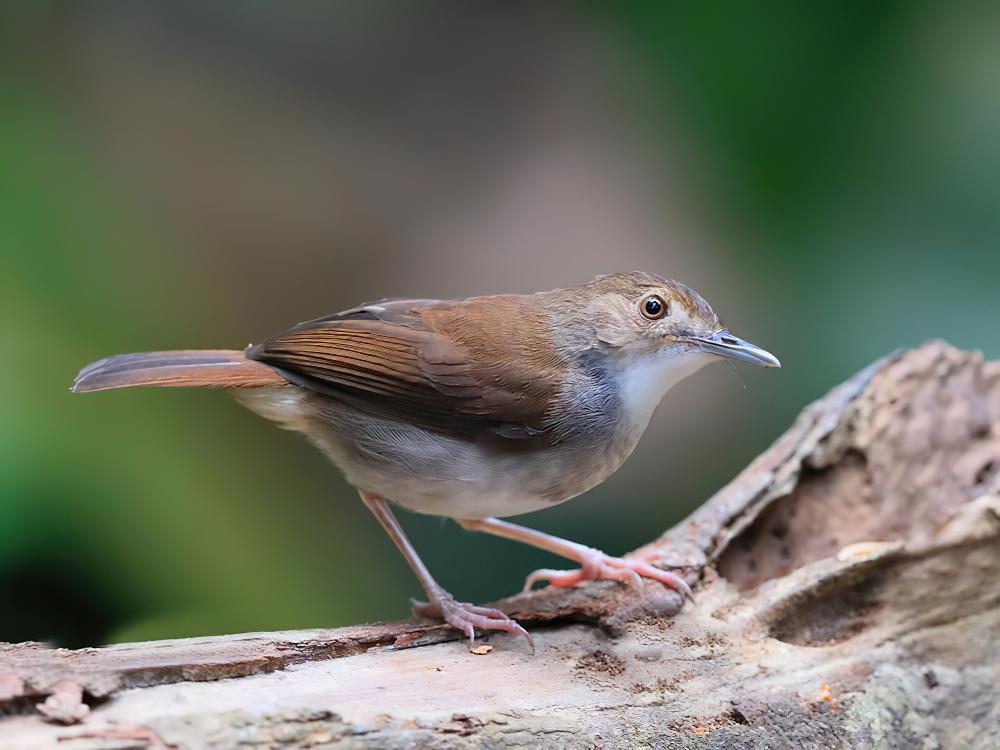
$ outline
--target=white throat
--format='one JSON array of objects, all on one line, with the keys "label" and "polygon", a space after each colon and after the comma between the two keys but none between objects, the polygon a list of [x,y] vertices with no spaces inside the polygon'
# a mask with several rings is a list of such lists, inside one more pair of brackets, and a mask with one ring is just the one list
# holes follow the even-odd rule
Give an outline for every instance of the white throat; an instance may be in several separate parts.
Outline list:
[{"label": "white throat", "polygon": [[712,360],[711,356],[699,351],[686,351],[675,354],[655,355],[632,361],[619,372],[618,380],[625,413],[625,421],[631,429],[644,430],[661,400],[667,391],[683,379],[696,372]]}]

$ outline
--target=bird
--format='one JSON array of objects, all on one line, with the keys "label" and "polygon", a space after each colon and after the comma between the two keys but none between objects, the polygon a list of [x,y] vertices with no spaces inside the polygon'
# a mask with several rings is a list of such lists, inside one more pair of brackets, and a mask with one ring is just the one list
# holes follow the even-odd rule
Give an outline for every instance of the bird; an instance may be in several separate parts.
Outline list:
[{"label": "bird", "polygon": [[569,587],[591,580],[614,580],[636,587],[649,578],[690,597],[690,585],[679,575],[642,559],[610,556],[594,548],[503,520],[563,503],[602,483],[622,465],[638,443],[662,397],[672,386],[714,360],[725,358],[773,368],[781,367],[775,355],[732,334],[700,295],[680,282],[639,271],[602,275],[576,286],[528,294],[500,294],[452,300],[386,298],[303,323],[243,349],[177,350],[114,355],[82,368],[70,390],[78,393],[139,386],[228,388],[244,406],[284,427],[303,434],[341,470],[412,568],[427,598],[411,602],[415,616],[440,620],[463,632],[471,649],[477,630],[506,632],[532,639],[522,626],[499,609],[458,601],[436,581],[407,537],[392,507],[454,519],[463,528],[522,542],[575,562],[579,569],[540,569],[527,576],[526,590],[538,583]]}]

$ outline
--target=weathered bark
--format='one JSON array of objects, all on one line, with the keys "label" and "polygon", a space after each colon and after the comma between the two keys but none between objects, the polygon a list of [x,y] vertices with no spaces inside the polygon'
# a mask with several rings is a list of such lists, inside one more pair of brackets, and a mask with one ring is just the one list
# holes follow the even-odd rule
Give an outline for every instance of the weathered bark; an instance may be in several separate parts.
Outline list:
[{"label": "weathered bark", "polygon": [[407,622],[328,630],[190,639],[67,651],[31,644],[6,645],[0,653],[0,745],[21,748],[62,746],[71,750],[102,747],[410,747],[558,746],[563,747],[996,747],[1000,743],[1000,365],[935,342],[877,362],[806,409],[786,434],[692,516],[638,552],[684,570],[699,598],[678,612],[680,598],[658,584],[646,583],[640,597],[608,582],[570,590],[548,589],[503,600],[501,607],[531,626],[538,649],[533,657],[517,639],[493,635],[489,655],[470,655],[447,629]]}]

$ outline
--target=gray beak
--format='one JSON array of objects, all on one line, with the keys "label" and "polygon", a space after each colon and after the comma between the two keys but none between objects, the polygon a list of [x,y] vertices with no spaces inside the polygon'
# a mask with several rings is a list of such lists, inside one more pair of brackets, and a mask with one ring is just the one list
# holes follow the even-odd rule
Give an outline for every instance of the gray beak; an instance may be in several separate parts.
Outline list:
[{"label": "gray beak", "polygon": [[766,367],[780,368],[780,362],[776,357],[760,347],[740,339],[723,329],[706,338],[693,338],[692,341],[702,350],[708,353]]}]

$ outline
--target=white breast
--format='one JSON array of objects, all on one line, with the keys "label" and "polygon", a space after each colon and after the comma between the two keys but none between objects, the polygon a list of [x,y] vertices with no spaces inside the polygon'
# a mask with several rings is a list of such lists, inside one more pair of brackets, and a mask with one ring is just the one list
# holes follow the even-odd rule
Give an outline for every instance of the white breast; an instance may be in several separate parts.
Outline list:
[{"label": "white breast", "polygon": [[624,420],[627,429],[642,432],[648,424],[657,406],[667,391],[681,380],[694,373],[710,362],[712,357],[700,351],[685,351],[674,354],[655,352],[643,359],[633,360],[625,364],[617,374],[624,411]]}]

